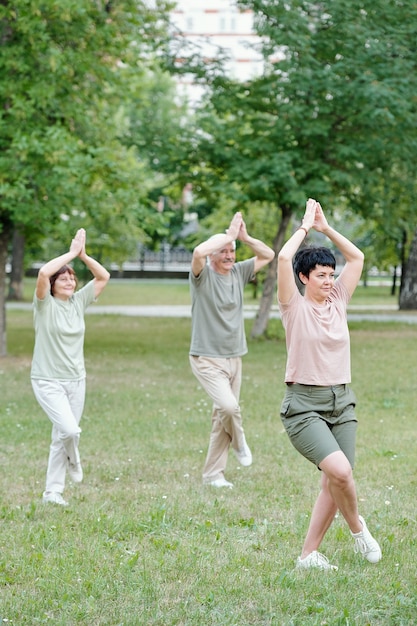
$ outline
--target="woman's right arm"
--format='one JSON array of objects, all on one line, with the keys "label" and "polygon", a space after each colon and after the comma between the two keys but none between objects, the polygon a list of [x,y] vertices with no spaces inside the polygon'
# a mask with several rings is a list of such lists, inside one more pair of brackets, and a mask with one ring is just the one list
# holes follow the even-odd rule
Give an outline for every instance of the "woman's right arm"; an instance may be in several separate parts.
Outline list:
[{"label": "woman's right arm", "polygon": [[313,225],[316,207],[316,201],[310,198],[306,204],[306,210],[302,221],[302,225],[290,238],[284,245],[278,254],[277,275],[278,297],[279,302],[283,304],[288,304],[297,288],[294,275],[293,266],[293,258],[309,231]]}]

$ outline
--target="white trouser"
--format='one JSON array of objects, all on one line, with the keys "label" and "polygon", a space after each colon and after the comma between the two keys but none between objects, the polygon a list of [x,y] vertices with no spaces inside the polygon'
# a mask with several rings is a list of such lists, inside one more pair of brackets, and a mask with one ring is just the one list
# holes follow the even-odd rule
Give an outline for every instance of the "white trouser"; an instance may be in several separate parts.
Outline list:
[{"label": "white trouser", "polygon": [[36,399],[52,423],[52,433],[47,472],[45,492],[54,492],[63,493],[65,485],[66,470],[68,461],[72,463],[78,463],[80,459],[78,448],[81,430],[79,424],[84,407],[86,383],[85,378],[77,381],[43,380],[32,379],[32,386]]}]

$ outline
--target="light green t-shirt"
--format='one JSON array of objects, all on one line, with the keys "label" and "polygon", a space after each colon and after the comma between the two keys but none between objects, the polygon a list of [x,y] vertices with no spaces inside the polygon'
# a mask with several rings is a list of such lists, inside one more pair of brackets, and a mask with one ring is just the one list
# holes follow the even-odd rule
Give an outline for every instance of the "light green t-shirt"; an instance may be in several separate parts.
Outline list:
[{"label": "light green t-shirt", "polygon": [[235,263],[229,275],[223,275],[216,272],[206,265],[197,278],[190,272],[190,288],[192,304],[192,327],[190,355],[227,358],[241,356],[247,352],[247,345],[244,326],[243,305],[243,296],[244,286],[250,281],[254,274],[254,258]]},{"label": "light green t-shirt", "polygon": [[39,300],[35,294],[33,302],[34,310],[35,343],[31,371],[31,378],[40,379],[69,380],[78,380],[85,377],[84,354],[84,339],[85,329],[84,314],[87,307],[94,299],[94,281],[92,280],[79,290],[67,301],[63,301],[52,296],[49,292],[43,300]]}]

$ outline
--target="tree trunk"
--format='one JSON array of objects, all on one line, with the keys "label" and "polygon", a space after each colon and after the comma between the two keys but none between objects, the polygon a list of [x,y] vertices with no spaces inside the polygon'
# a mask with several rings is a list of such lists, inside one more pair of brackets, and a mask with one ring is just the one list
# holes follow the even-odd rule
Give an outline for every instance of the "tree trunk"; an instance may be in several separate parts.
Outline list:
[{"label": "tree trunk", "polygon": [[362,276],[363,274],[363,286],[366,287],[368,286],[368,279],[367,281],[368,273],[368,266],[366,262],[366,258],[365,256],[364,270]]},{"label": "tree trunk", "polygon": [[404,228],[402,231],[402,238],[400,246],[400,264],[401,274],[399,294],[399,300],[400,302],[401,295],[403,288],[406,271],[406,252],[407,236],[407,232]]},{"label": "tree trunk", "polygon": [[403,268],[403,274],[401,282],[401,288],[399,302],[399,310],[412,310],[417,309],[417,230],[416,230],[412,241],[408,260],[406,264]]},{"label": "tree trunk", "polygon": [[397,266],[394,266],[393,271],[392,280],[391,291],[391,295],[394,296],[396,292],[397,278]]},{"label": "tree trunk", "polygon": [[23,289],[24,267],[24,256],[25,238],[23,234],[16,229],[13,232],[12,249],[12,253],[11,272],[9,284],[9,290],[7,298],[8,300],[17,301],[23,301]]},{"label": "tree trunk", "polygon": [[5,357],[7,353],[6,316],[6,266],[8,250],[8,244],[11,230],[7,225],[3,224],[0,233],[0,357]]},{"label": "tree trunk", "polygon": [[278,230],[273,242],[273,248],[275,252],[275,256],[273,260],[268,266],[267,276],[265,280],[260,304],[251,333],[251,337],[254,338],[261,336],[266,332],[268,324],[270,312],[275,292],[277,265],[277,260],[278,254],[283,245],[285,236],[292,214],[292,210],[288,207],[281,207],[281,220],[278,227]]}]

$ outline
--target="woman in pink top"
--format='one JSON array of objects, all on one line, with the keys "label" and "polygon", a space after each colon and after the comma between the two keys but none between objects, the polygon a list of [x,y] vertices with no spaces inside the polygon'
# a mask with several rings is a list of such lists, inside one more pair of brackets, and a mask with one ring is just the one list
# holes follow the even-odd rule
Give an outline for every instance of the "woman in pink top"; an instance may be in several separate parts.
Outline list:
[{"label": "woman in pink top", "polygon": [[[302,568],[337,569],[318,549],[338,510],[342,513],[354,539],[354,549],[371,563],[377,563],[381,558],[381,549],[369,531],[364,520],[358,513],[356,490],[352,472],[355,452],[356,421],[355,410],[356,398],[350,387],[350,341],[347,323],[347,305],[359,281],[362,272],[364,255],[353,243],[329,226],[319,203],[309,198],[301,226],[284,245],[278,256],[278,301],[286,334],[287,360],[285,379],[287,387],[281,410],[281,418],[293,446],[322,471],[320,492],[313,509],[309,526],[297,567]],[[311,228],[326,235],[343,256],[345,263],[339,277],[335,278],[336,259],[327,247],[300,247]],[[300,280],[304,295],[298,289],[295,276]]]}]

